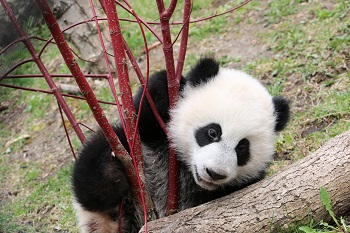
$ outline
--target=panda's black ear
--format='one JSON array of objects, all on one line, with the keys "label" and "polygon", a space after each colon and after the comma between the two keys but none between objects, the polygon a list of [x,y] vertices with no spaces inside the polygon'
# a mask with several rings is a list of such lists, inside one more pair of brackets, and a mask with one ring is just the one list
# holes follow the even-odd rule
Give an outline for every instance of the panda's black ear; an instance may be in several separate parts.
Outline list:
[{"label": "panda's black ear", "polygon": [[219,63],[213,58],[209,57],[205,57],[205,58],[200,59],[197,64],[193,67],[186,77],[191,86],[195,86],[194,87],[207,82],[218,74],[219,70]]},{"label": "panda's black ear", "polygon": [[289,120],[290,116],[290,109],[288,101],[282,97],[278,96],[279,97],[273,97],[273,101],[275,112],[276,121],[275,126],[275,133],[284,129],[286,125]]}]

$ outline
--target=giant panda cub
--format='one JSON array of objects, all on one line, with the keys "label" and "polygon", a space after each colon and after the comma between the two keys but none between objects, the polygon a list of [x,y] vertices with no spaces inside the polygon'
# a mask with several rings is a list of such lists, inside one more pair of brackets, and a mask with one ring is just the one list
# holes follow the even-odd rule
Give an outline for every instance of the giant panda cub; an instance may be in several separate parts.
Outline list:
[{"label": "giant panda cub", "polygon": [[[158,124],[146,99],[144,100],[140,115],[139,129],[142,144],[146,184],[154,204],[158,218],[166,215],[168,186],[168,147],[175,149],[180,166],[180,174],[179,183],[180,187],[179,210],[193,207],[236,191],[262,179],[274,154],[274,144],[276,133],[284,128],[289,118],[289,106],[287,101],[281,97],[272,97],[264,87],[254,78],[242,72],[232,69],[220,68],[218,62],[211,58],[202,58],[180,82],[180,96],[174,109],[169,109],[166,71],[161,71],[150,77],[148,89],[163,120],[167,123],[169,131],[167,136]],[[74,205],[77,212],[81,232],[116,232],[121,230],[125,232],[138,232],[142,213],[136,209],[130,190],[130,184],[120,161],[111,155],[111,150],[101,131],[97,131],[85,144],[75,164],[73,173]],[[119,123],[114,129],[124,147],[129,150],[125,136]],[[134,103],[137,113],[142,95],[142,87],[135,96]]]}]

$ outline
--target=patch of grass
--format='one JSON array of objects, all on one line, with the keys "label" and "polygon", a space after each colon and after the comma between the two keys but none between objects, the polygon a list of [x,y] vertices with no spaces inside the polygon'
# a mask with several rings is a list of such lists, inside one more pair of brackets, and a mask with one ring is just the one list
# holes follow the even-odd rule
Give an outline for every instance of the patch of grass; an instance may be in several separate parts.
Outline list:
[{"label": "patch of grass", "polygon": [[334,90],[327,95],[322,101],[321,103],[315,106],[309,106],[307,110],[303,111],[294,111],[292,115],[292,120],[285,131],[283,131],[276,143],[276,151],[280,154],[286,154],[281,157],[286,156],[290,159],[297,160],[316,150],[324,143],[333,137],[340,134],[345,131],[350,129],[350,107],[350,94],[349,90],[343,91],[338,91]]},{"label": "patch of grass", "polygon": [[[22,164],[20,170],[20,178],[19,182],[16,186],[20,193],[21,197],[16,199],[14,202],[4,204],[0,206],[0,230],[3,232],[16,232],[20,231],[27,232],[43,232],[64,231],[69,229],[69,232],[76,232],[75,223],[75,214],[72,205],[71,206],[72,196],[70,184],[71,170],[72,168],[71,164],[62,168],[57,174],[43,181],[41,167],[43,166],[39,163],[29,163],[27,164]],[[23,223],[23,217],[28,221]],[[25,195],[22,194],[23,191]]]},{"label": "patch of grass", "polygon": [[[322,104],[314,107],[309,113],[312,118],[308,120],[313,124],[322,124],[326,123],[322,130],[312,133],[306,138],[307,140],[310,136],[313,141],[327,142],[331,138],[345,131],[350,129],[350,121],[349,123],[350,115],[350,91],[340,92],[336,91],[329,94]],[[316,145],[316,149],[317,147],[320,145]]]},{"label": "patch of grass", "polygon": [[[9,129],[5,129],[5,127],[1,121],[0,124],[0,148],[4,148],[5,147],[6,141],[5,139],[8,139],[11,135],[11,131]],[[0,153],[2,153],[2,150],[0,150]]]},{"label": "patch of grass", "polygon": [[338,34],[334,36],[331,37],[328,44],[329,49],[338,52],[340,51],[348,48],[348,44],[350,43],[350,36],[348,32],[345,32],[345,30],[349,30],[350,28],[350,24],[346,26],[348,28],[344,29],[345,28],[338,29]]},{"label": "patch of grass", "polygon": [[334,14],[335,13],[331,11],[326,9],[320,9],[316,11],[315,14],[318,19],[322,20],[327,19],[333,16]]},{"label": "patch of grass", "polygon": [[[329,51],[334,52],[339,52],[349,47],[349,40],[348,33],[344,33],[348,31],[350,20],[345,20],[340,22],[336,16],[343,11],[336,7],[329,18],[325,21],[317,18],[301,23],[295,22],[295,18],[288,17],[280,22],[277,26],[275,30],[266,33],[261,36],[271,47],[278,55],[278,59],[286,63],[286,69],[295,71],[312,73],[312,71],[323,70],[327,68],[325,65],[330,62],[330,58],[334,59],[338,56],[330,56],[326,53]],[[313,7],[308,5],[300,5],[300,11],[315,11],[323,9],[322,6]]]},{"label": "patch of grass", "polygon": [[296,14],[298,12],[298,8],[301,3],[306,2],[308,1],[306,0],[280,0],[278,1],[270,1],[267,7],[266,8],[265,15],[265,19],[270,23],[277,23],[284,19],[287,16]]},{"label": "patch of grass", "polygon": [[218,58],[218,60],[221,66],[225,67],[226,66],[232,63],[236,62],[240,62],[241,60],[241,58],[239,57],[221,56],[223,57]]},{"label": "patch of grass", "polygon": [[350,226],[347,226],[343,218],[341,217],[338,219],[332,209],[331,203],[331,199],[329,194],[325,188],[321,186],[320,191],[320,198],[323,205],[326,210],[331,217],[335,224],[336,225],[331,225],[326,222],[322,221],[316,224],[313,224],[313,222],[307,226],[303,226],[299,227],[299,230],[306,233],[312,233],[331,232],[335,232],[333,233],[340,232],[346,233],[350,232]]},{"label": "patch of grass", "polygon": [[[138,23],[122,22],[120,24],[122,28],[122,33],[130,48],[133,52],[136,57],[140,56],[140,52],[144,49],[144,43]],[[139,0],[139,1],[132,3],[133,10],[143,19],[151,22],[158,21],[159,18],[157,9],[156,2],[152,2],[144,0]],[[192,8],[192,18],[201,17],[203,12],[208,12],[206,7],[210,5],[214,0],[200,0],[193,2]],[[175,10],[174,14],[171,19],[172,22],[181,22],[182,18],[183,2],[179,1]],[[149,45],[157,41],[156,39],[150,31],[144,27],[145,32],[145,36],[147,41]],[[132,15],[120,8],[118,8],[118,14],[120,18],[134,19]],[[181,26],[172,25],[172,37],[175,38],[175,37],[181,29]],[[168,0],[164,3],[166,7],[169,5],[170,1]],[[158,27],[154,27],[159,34],[161,33]]]},{"label": "patch of grass", "polygon": [[47,109],[52,101],[52,97],[46,94],[39,94],[33,95],[32,92],[30,96],[25,95],[22,97],[26,100],[27,104],[26,103],[27,106],[24,112],[26,113],[30,113],[31,118],[28,118],[28,121],[32,121],[33,119],[38,118],[40,119],[44,117]]},{"label": "patch of grass", "polygon": [[316,222],[310,214],[307,220],[303,221],[299,221],[297,220],[287,226],[282,227],[276,226],[271,222],[270,228],[270,232],[277,233],[320,233],[324,232],[331,233],[350,233],[350,226],[347,226],[343,218],[335,216],[335,215],[332,209],[330,195],[324,187],[320,187],[320,199],[325,209],[329,214],[334,222],[334,225],[328,223],[321,220],[320,222]]},{"label": "patch of grass", "polygon": [[275,165],[279,167],[278,163],[285,163],[282,158],[287,157],[293,161],[303,157],[320,147],[325,141],[349,129],[349,91],[347,78],[349,74],[345,65],[349,58],[349,49],[350,45],[349,36],[350,20],[345,16],[349,11],[349,0],[332,1],[334,7],[329,7],[323,2],[314,2],[281,0],[283,1],[270,1],[265,10],[265,18],[270,24],[271,29],[259,34],[259,36],[275,55],[271,57],[253,61],[246,65],[245,70],[257,77],[267,80],[267,88],[272,95],[282,95],[290,99],[292,104],[292,119],[286,130],[281,133],[276,145],[277,151],[282,157],[281,161],[277,161]]},{"label": "patch of grass", "polygon": [[[228,24],[227,15],[222,15],[224,16],[213,18],[213,19],[190,25],[189,36],[195,40],[199,40],[208,37],[208,35],[215,34],[219,34],[224,32],[228,26]],[[218,12],[222,12],[227,8],[221,7],[219,7]]]}]

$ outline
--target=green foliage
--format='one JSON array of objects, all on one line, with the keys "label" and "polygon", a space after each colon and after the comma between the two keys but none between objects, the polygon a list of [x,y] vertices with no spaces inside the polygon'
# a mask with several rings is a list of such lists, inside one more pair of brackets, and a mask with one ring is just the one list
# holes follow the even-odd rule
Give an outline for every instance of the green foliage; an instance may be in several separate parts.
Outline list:
[{"label": "green foliage", "polygon": [[321,221],[316,225],[311,224],[308,226],[302,226],[298,229],[305,233],[323,233],[327,232],[332,233],[346,233],[350,232],[350,226],[346,225],[344,220],[341,216],[339,220],[338,220],[334,213],[332,209],[330,196],[326,189],[323,187],[320,188],[320,199],[327,212],[328,212],[335,224],[335,226],[329,224],[323,221]]},{"label": "green foliage", "polygon": [[[329,43],[328,42],[328,47],[332,50],[338,52],[347,48],[348,48],[348,44],[350,43],[350,34],[342,30],[344,30],[344,29],[340,29],[339,30],[339,34],[331,37]],[[346,29],[345,30],[349,30],[350,24],[348,26],[349,28]]]},{"label": "green foliage", "polygon": [[241,60],[241,58],[239,57],[221,56],[223,57],[218,58],[218,60],[221,66],[225,66],[224,67],[234,62],[240,62]]},{"label": "green foliage", "polygon": [[320,190],[320,199],[325,208],[332,218],[337,225],[339,225],[338,221],[337,220],[333,211],[332,212],[331,200],[330,196],[326,189],[323,187],[321,187]]},{"label": "green foliage", "polygon": [[281,0],[277,1],[270,1],[269,5],[266,12],[265,11],[265,16],[266,20],[270,23],[276,23],[278,22],[287,16],[297,13],[298,5],[303,2],[306,2],[306,0]]},{"label": "green foliage", "polygon": [[316,11],[316,17],[320,19],[321,20],[327,19],[333,16],[334,14],[335,13],[326,9],[318,9],[320,10]]},{"label": "green foliage", "polygon": [[[133,52],[136,57],[140,55],[140,53],[144,48],[144,41],[141,35],[141,29],[137,23],[132,23],[125,21],[127,22],[121,22],[120,24],[122,28],[122,33],[130,48]],[[159,19],[156,3],[155,1],[140,0],[131,3],[134,11],[137,14],[143,19],[150,22],[158,21],[158,17]],[[198,1],[193,1],[191,18],[202,17],[204,12],[209,15],[213,14],[215,12],[208,12],[207,8],[214,0],[200,0]],[[183,1],[179,1],[172,17],[172,22],[182,22]],[[148,45],[149,45],[157,41],[153,35],[148,29],[143,26],[143,27]],[[121,8],[118,8],[118,12],[119,18],[125,18],[134,20],[133,16]],[[204,30],[209,31],[216,31],[220,25],[214,26],[213,25],[220,21],[222,26],[225,21],[221,19],[210,25],[206,25]],[[181,29],[181,26],[172,25],[172,36],[174,39]],[[165,6],[169,6],[170,0],[165,1]],[[160,29],[156,32],[160,33]]]},{"label": "green foliage", "polygon": [[27,106],[26,110],[25,108],[25,113],[30,113],[32,119],[29,119],[30,122],[33,118],[43,118],[45,114],[45,113],[53,99],[50,97],[53,97],[46,94],[42,94],[32,95],[32,92],[31,95],[26,98]]},{"label": "green foliage", "polygon": [[[5,142],[6,144],[5,137],[6,139],[10,137],[11,133],[9,130],[10,129],[5,129],[5,127],[1,121],[0,124],[0,148],[3,148],[5,147]],[[2,150],[2,149],[0,149],[0,156],[3,151]]]},{"label": "green foliage", "polygon": [[[51,232],[59,230],[65,230],[69,229],[69,232],[75,232],[74,222],[75,214],[71,203],[72,197],[70,185],[71,173],[72,168],[71,164],[65,167],[51,177],[46,180],[42,180],[42,167],[41,163],[30,163],[26,164],[22,164],[20,168],[20,178],[16,189],[20,192],[25,192],[29,193],[25,197],[19,198],[14,202],[0,205],[0,232],[42,232]],[[28,222],[27,224],[23,224],[21,220],[24,216],[32,218],[32,222]],[[12,172],[17,171],[16,165],[10,165],[7,169],[11,168]],[[46,213],[47,218],[40,218],[42,212]],[[9,173],[1,173],[1,177]]]},{"label": "green foliage", "polygon": [[189,36],[193,37],[195,40],[199,40],[205,38],[209,35],[214,34],[219,34],[225,31],[228,25],[227,14],[223,16],[214,18],[213,19],[196,24],[192,24],[190,25]]}]

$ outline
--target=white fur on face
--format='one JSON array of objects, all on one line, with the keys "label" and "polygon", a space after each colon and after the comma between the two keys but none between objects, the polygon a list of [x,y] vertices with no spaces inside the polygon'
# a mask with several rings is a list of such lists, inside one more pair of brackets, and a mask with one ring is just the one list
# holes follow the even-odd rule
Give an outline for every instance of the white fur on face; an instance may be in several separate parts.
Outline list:
[{"label": "white fur on face", "polygon": [[[197,183],[202,187],[209,190],[214,189],[220,185],[235,183],[239,183],[246,179],[255,177],[259,175],[260,171],[265,169],[269,161],[270,163],[274,150],[275,131],[274,133],[275,119],[272,98],[263,86],[256,80],[252,77],[239,71],[221,68],[218,75],[207,83],[196,87],[186,86],[182,97],[178,102],[177,106],[170,113],[172,117],[169,126],[170,139],[174,148],[178,153],[179,158],[191,167],[192,173]],[[215,123],[220,125],[222,130],[221,140],[202,147],[197,144],[195,137],[195,130],[211,123]],[[250,141],[250,158],[246,164],[242,166],[237,166],[237,158],[235,149],[239,141],[245,138]],[[210,178],[206,171],[207,168],[228,175],[225,179],[215,181]]]},{"label": "white fur on face", "polygon": [[[220,185],[224,184],[235,178],[237,174],[237,170],[235,169],[237,162],[237,157],[231,155],[235,155],[235,150],[232,151],[230,147],[226,147],[221,141],[216,143],[212,143],[206,146],[202,147],[196,147],[191,155],[192,155],[192,174],[194,174],[195,181],[202,187],[209,190],[212,190],[216,188]],[[207,173],[206,169],[209,169],[219,174],[226,175],[228,176],[224,179],[214,181]]]}]

